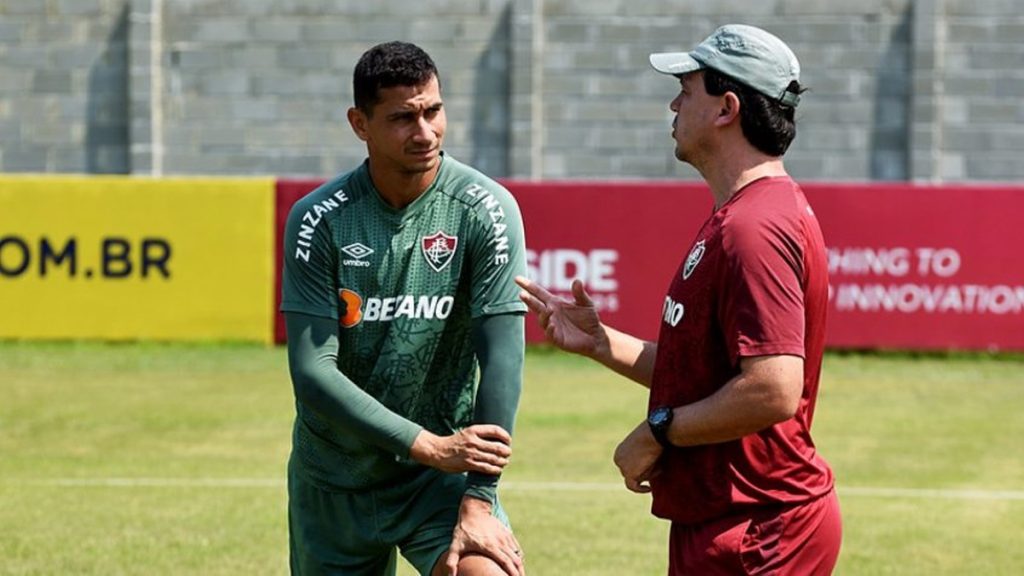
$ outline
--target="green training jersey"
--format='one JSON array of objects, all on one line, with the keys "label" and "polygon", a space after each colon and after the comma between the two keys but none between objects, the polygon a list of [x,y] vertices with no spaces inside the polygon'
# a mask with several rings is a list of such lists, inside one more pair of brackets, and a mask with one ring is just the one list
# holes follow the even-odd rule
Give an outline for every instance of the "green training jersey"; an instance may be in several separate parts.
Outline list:
[{"label": "green training jersey", "polygon": [[[471,337],[471,320],[479,316],[526,311],[512,278],[526,273],[524,236],[520,211],[512,195],[503,186],[445,154],[433,185],[412,203],[399,211],[386,204],[372,185],[367,163],[323,185],[298,201],[290,212],[286,226],[281,310],[331,318],[338,321],[338,370],[391,411],[436,434],[445,436],[472,423],[478,369]],[[355,434],[344,432],[316,412],[315,407],[298,402],[293,438],[293,454],[312,480],[329,488],[359,489],[393,483],[421,466],[398,454]]]}]

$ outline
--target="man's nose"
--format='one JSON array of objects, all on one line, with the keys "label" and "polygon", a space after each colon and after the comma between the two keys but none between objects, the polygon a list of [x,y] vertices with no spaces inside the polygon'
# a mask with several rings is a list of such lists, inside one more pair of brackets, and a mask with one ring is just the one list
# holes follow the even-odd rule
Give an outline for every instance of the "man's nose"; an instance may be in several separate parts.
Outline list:
[{"label": "man's nose", "polygon": [[426,118],[421,116],[417,121],[416,131],[415,132],[414,137],[423,140],[432,140],[434,137],[434,130],[432,125]]}]

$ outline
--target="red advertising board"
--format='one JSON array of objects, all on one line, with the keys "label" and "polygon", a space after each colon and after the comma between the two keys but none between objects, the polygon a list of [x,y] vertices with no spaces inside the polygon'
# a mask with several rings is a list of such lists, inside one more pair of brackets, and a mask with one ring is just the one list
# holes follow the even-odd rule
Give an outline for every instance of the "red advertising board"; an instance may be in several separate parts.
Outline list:
[{"label": "red advertising board", "polygon": [[[526,233],[529,276],[552,291],[571,298],[570,287],[574,277],[583,280],[597,307],[604,322],[621,330],[648,339],[656,338],[666,291],[670,278],[689,249],[702,223],[711,214],[712,198],[703,184],[655,183],[647,182],[607,184],[559,182],[537,183],[505,182],[520,203]],[[527,325],[527,341],[542,341],[544,336],[531,317]]]},{"label": "red advertising board", "polygon": [[829,251],[830,277],[829,346],[848,348],[1024,350],[1024,188],[963,186],[856,185],[818,184],[803,186],[818,215]]},{"label": "red advertising board", "polygon": [[275,239],[274,261],[276,270],[275,277],[274,306],[273,314],[274,320],[274,342],[281,343],[286,341],[286,333],[283,315],[280,313],[281,293],[281,274],[283,259],[283,234],[290,208],[300,198],[314,189],[321,184],[324,180],[277,180],[276,192]]},{"label": "red advertising board", "polygon": [[[810,183],[803,186],[820,221],[829,251],[831,288],[828,345],[833,348],[1024,350],[1024,224],[1024,188]],[[646,339],[656,339],[666,287],[712,208],[711,196],[703,184],[664,182],[506,182],[522,209],[526,229],[529,275],[550,290],[568,296],[572,279],[583,279],[607,323]],[[290,204],[320,183],[316,181],[280,181],[278,185],[278,244]],[[531,317],[527,325],[528,342],[542,341],[542,335]],[[278,342],[284,339],[280,318],[274,330]]]}]

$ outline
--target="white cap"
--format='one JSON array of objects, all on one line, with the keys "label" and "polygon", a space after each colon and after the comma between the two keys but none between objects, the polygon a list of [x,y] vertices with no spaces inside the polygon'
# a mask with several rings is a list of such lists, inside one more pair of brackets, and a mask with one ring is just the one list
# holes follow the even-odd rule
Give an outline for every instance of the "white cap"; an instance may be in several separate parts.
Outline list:
[{"label": "white cap", "polygon": [[719,28],[690,52],[656,53],[649,55],[650,63],[658,72],[676,76],[707,68],[713,69],[787,106],[795,107],[800,102],[799,94],[788,90],[790,83],[799,80],[800,67],[796,56],[781,39],[760,28],[738,24],[730,24]]}]

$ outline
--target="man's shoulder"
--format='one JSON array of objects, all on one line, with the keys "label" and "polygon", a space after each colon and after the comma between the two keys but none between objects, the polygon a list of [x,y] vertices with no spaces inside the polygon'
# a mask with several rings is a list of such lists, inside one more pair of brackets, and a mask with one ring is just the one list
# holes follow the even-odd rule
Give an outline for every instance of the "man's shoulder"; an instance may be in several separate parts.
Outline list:
[{"label": "man's shoulder", "polygon": [[798,253],[805,243],[806,230],[805,221],[813,215],[798,184],[789,177],[768,179],[745,191],[745,196],[731,205],[721,221],[721,238],[723,253],[740,258],[754,257],[766,251]]},{"label": "man's shoulder", "polygon": [[799,185],[789,177],[771,177],[752,183],[735,202],[731,202],[723,220],[723,227],[734,229],[759,228],[785,221],[799,219],[801,208],[807,204]]},{"label": "man's shoulder", "polygon": [[510,191],[500,183],[473,167],[460,162],[449,155],[445,155],[445,168],[440,188],[445,194],[470,207],[499,204],[516,203]]},{"label": "man's shoulder", "polygon": [[297,218],[318,219],[322,216],[350,204],[363,193],[365,187],[360,184],[362,180],[361,167],[339,175],[321,184],[297,200],[290,210],[289,218]]}]

